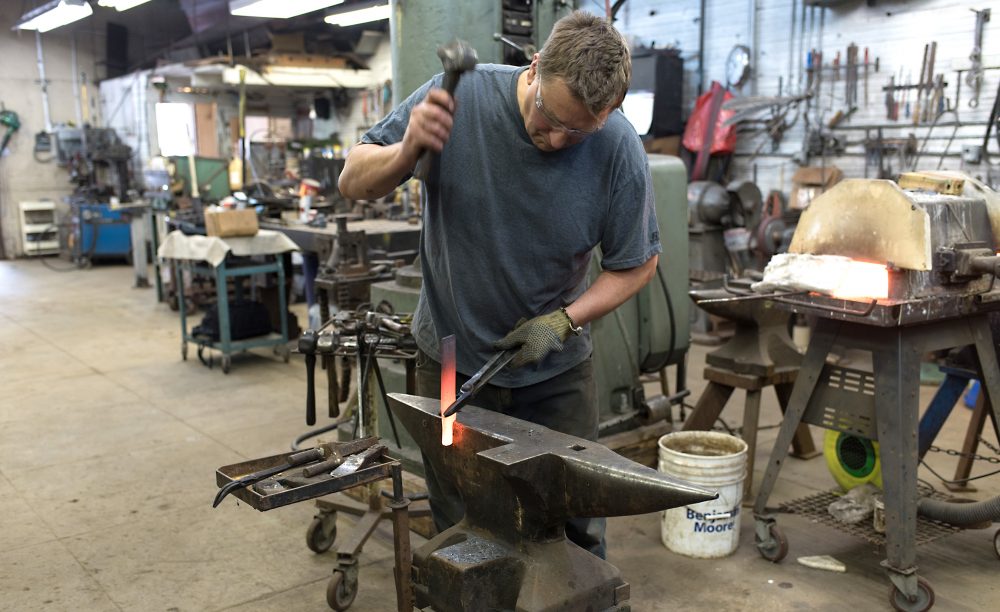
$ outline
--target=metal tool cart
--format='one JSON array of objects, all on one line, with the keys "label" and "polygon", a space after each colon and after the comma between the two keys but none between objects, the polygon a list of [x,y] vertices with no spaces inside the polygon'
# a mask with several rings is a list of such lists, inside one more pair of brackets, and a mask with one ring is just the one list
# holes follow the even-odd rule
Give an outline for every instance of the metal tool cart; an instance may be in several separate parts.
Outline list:
[{"label": "metal tool cart", "polygon": [[[334,357],[350,361],[357,374],[358,382],[353,407],[348,403],[349,414],[336,423],[354,426],[356,435],[363,439],[367,436],[381,434],[382,414],[390,424],[396,460],[408,468],[415,467],[413,460],[404,454],[404,445],[412,445],[412,439],[397,429],[388,401],[380,358],[404,363],[407,391],[413,392],[416,346],[410,331],[411,315],[361,309],[354,311],[340,311],[318,330],[306,330],[298,342],[298,350],[305,355],[307,383],[306,423],[311,426],[316,423],[315,368],[318,356],[328,362],[328,371],[335,367]],[[311,551],[321,555],[337,543],[337,563],[327,589],[327,602],[332,609],[340,611],[350,607],[357,593],[359,558],[365,544],[382,519],[396,518],[394,503],[386,506],[385,493],[369,486],[366,504],[338,498],[316,500],[317,513],[306,531],[306,544]],[[339,398],[351,386],[345,375],[342,388],[335,376],[329,378],[331,386],[328,404],[329,417],[340,417]],[[340,512],[359,517],[353,529],[338,542],[337,517]],[[418,519],[431,516],[427,503],[409,509],[408,517]],[[308,433],[293,444],[293,450],[301,440],[321,434],[332,428],[328,426]],[[426,493],[408,495],[409,501],[427,501]]]},{"label": "metal tool cart", "polygon": [[[410,581],[409,520],[430,516],[426,502],[413,509],[409,502],[427,500],[426,494],[402,496],[402,461],[385,455],[387,448],[377,436],[379,428],[375,408],[375,382],[384,402],[388,403],[377,358],[404,360],[412,374],[415,346],[409,332],[409,316],[360,310],[356,312],[342,311],[318,330],[306,330],[298,342],[298,349],[305,357],[307,372],[306,424],[316,425],[316,407],[314,381],[317,356],[335,355],[353,358],[359,376],[357,400],[346,419],[300,436],[293,444],[293,452],[219,468],[216,479],[220,488],[214,506],[230,493],[261,511],[316,498],[317,513],[306,531],[308,549],[320,555],[336,545],[336,563],[327,586],[327,602],[332,609],[342,611],[351,606],[358,592],[360,557],[364,545],[384,518],[393,523],[396,569],[397,602],[400,610],[412,610],[412,587]],[[350,424],[355,424],[354,437],[304,450],[299,449],[299,442]],[[340,512],[356,516],[358,520],[348,534],[338,540],[337,517]],[[327,495],[362,486],[366,489],[362,502]],[[392,495],[378,487],[377,480],[393,478]],[[402,449],[394,419],[388,414],[396,448]],[[329,407],[331,417],[339,416],[339,406],[334,400]]]},{"label": "metal tool cart", "polygon": [[[232,354],[254,348],[271,347],[281,353],[285,363],[289,361],[287,307],[285,288],[285,275],[281,255],[297,248],[290,240],[278,233],[262,230],[257,236],[220,238],[184,234],[179,231],[171,232],[158,250],[159,257],[170,261],[178,286],[183,287],[183,271],[211,276],[215,281],[219,324],[219,341],[192,334],[188,327],[185,299],[178,299],[182,337],[181,348],[182,359],[187,360],[189,343],[197,344],[199,357],[204,362],[203,352],[206,347],[222,352],[221,366],[224,373],[230,372]],[[273,273],[277,275],[279,308],[280,334],[273,333],[242,339],[232,338],[228,282],[230,278],[236,279],[236,299],[240,300],[242,289],[238,279],[252,275]],[[266,256],[272,261],[261,263],[248,260],[252,256]]]},{"label": "metal tool cart", "polygon": [[[386,455],[384,446],[375,445],[375,437],[343,443],[326,444],[309,450],[261,458],[219,468],[215,476],[220,489],[215,505],[229,492],[260,512],[361,486],[377,487],[376,482],[388,478],[392,479],[392,493],[384,496],[389,497],[388,510],[383,510],[382,502],[365,514],[365,529],[360,524],[351,540],[353,544],[338,551],[338,564],[328,585],[327,600],[334,610],[346,610],[354,600],[358,584],[358,550],[382,517],[391,519],[393,530],[397,608],[400,612],[412,610],[411,559],[409,533],[410,501],[403,493],[402,464]],[[301,476],[293,468],[302,465]],[[366,444],[370,447],[366,450],[358,450]],[[289,476],[279,477],[283,471]]]}]

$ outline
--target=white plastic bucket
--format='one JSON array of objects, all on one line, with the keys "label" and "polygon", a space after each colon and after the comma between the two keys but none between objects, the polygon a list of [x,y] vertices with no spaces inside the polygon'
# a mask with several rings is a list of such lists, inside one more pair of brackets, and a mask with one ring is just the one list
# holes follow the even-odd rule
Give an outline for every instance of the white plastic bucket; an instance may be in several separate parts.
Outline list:
[{"label": "white plastic bucket", "polygon": [[701,558],[715,558],[727,556],[735,551],[739,544],[741,503],[746,472],[747,444],[741,439],[723,433],[704,431],[686,431],[663,435],[659,441],[659,471],[694,484],[719,491],[717,499],[667,510],[662,513],[661,536],[664,545],[671,551],[687,556]]}]

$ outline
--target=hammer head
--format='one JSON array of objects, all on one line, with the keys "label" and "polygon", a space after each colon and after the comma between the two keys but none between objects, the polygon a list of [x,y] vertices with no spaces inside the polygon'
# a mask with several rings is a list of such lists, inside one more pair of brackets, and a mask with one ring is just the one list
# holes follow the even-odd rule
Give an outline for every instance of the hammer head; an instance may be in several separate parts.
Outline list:
[{"label": "hammer head", "polygon": [[442,62],[444,72],[459,73],[474,69],[478,61],[477,51],[466,41],[455,39],[449,43],[438,48],[437,53]]}]

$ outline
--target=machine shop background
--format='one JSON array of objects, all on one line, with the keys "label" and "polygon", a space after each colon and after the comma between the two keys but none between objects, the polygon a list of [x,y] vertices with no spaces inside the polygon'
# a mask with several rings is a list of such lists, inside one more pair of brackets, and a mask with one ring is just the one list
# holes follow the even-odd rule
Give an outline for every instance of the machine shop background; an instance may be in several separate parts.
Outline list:
[{"label": "machine shop background", "polygon": [[[919,81],[924,44],[937,41],[935,72],[945,74],[946,94],[961,124],[940,168],[963,171],[987,179],[987,165],[962,162],[962,145],[982,145],[982,137],[1000,77],[1000,69],[985,70],[977,108],[969,108],[970,88],[962,77],[959,105],[955,107],[957,69],[968,69],[976,15],[969,9],[989,9],[988,3],[972,4],[945,0],[903,1],[786,2],[782,1],[659,2],[642,0],[625,3],[620,12],[621,30],[643,46],[678,47],[684,60],[684,102],[689,112],[698,93],[707,91],[712,80],[726,84],[725,61],[734,45],[747,45],[751,51],[751,78],[736,93],[745,96],[793,96],[805,92],[808,78],[806,55],[813,49],[823,52],[824,76],[820,94],[806,114],[804,104],[792,109],[776,151],[759,126],[741,126],[734,163],[735,175],[754,176],[763,194],[773,189],[788,192],[802,152],[807,130],[821,130],[844,142],[844,152],[827,151],[826,164],[834,164],[850,176],[865,176],[865,140],[873,141],[877,127],[882,127],[884,139],[904,139],[914,134],[919,149],[928,133],[932,135],[920,162],[920,168],[935,168],[956,123],[955,115],[945,114],[933,129],[925,122],[915,127],[902,111],[898,120],[887,120],[885,88],[893,76],[897,85]],[[846,50],[850,43],[868,49],[872,65],[878,57],[879,67],[869,66],[866,102],[864,67],[860,68],[857,111],[833,130],[825,127],[836,112],[849,110],[844,100]],[[982,50],[984,67],[1000,67],[1000,37],[990,35],[989,22]],[[704,6],[704,77],[699,70],[698,47]],[[831,64],[840,51],[840,77],[834,82]],[[821,166],[823,154],[812,154],[806,165]],[[900,165],[894,158],[893,167],[898,173]],[[870,165],[868,177],[877,171]]]},{"label": "machine shop background", "polygon": [[[987,0],[312,0],[274,0],[0,0],[0,394],[0,610],[277,612],[331,610],[598,612],[661,610],[993,610],[1000,592],[1000,363],[1000,7]],[[451,399],[417,396],[414,316],[424,272],[418,257],[428,184],[413,178],[376,200],[347,198],[338,183],[353,146],[408,95],[455,59],[526,66],[558,20],[576,8],[607,17],[631,47],[634,77],[623,108],[645,146],[662,251],[649,283],[615,310],[578,328],[564,305],[570,331],[591,341],[598,439],[582,440],[481,408],[476,395],[513,357],[500,350]],[[441,534],[430,517],[426,464],[448,475],[468,500],[466,519]],[[606,559],[575,545],[563,527],[567,519],[608,517]],[[35,12],[76,7],[88,15],[44,33],[31,29]],[[373,20],[338,27],[338,18],[371,10]],[[588,281],[602,273],[599,248],[589,262]],[[454,434],[442,415],[449,407],[459,412]],[[455,361],[442,357],[442,377],[455,376]]]}]

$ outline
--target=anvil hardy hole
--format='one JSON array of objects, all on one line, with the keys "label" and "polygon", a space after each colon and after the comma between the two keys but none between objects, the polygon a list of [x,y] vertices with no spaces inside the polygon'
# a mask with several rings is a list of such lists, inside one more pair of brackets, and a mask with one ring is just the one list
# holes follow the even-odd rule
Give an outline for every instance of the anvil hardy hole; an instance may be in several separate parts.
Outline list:
[{"label": "anvil hardy hole", "polygon": [[582,445],[578,444],[573,445],[569,447],[572,450],[577,451],[581,451],[586,449],[586,447]]}]

